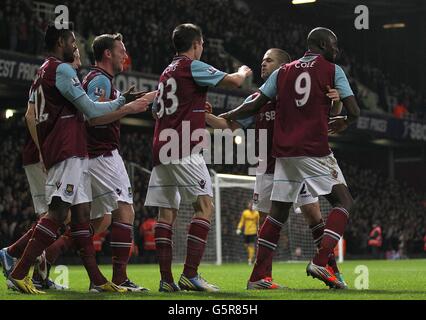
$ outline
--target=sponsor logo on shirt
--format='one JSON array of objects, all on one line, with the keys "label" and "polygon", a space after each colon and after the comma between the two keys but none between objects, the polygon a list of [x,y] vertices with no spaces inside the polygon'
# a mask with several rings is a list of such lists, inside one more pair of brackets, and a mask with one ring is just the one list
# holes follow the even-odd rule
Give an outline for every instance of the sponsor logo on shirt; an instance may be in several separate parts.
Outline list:
[{"label": "sponsor logo on shirt", "polygon": [[80,86],[80,82],[78,78],[79,77],[75,77],[71,79],[72,82],[74,87],[76,87]]},{"label": "sponsor logo on shirt", "polygon": [[55,184],[57,188],[58,191],[60,187],[61,187],[62,183],[63,182],[56,182]]},{"label": "sponsor logo on shirt", "polygon": [[201,188],[204,189],[206,184],[206,181],[205,180],[201,180],[198,182]]},{"label": "sponsor logo on shirt", "polygon": [[128,187],[128,196],[131,197],[133,196],[132,189],[131,187]]},{"label": "sponsor logo on shirt", "polygon": [[211,66],[211,68],[210,66],[207,70],[207,72],[213,75],[219,71],[215,68]]},{"label": "sponsor logo on shirt", "polygon": [[94,92],[95,96],[96,96],[100,97],[104,95],[104,90],[102,88],[96,87]]},{"label": "sponsor logo on shirt", "polygon": [[120,196],[122,192],[122,190],[118,188],[115,189],[117,190],[115,190],[118,195]]}]

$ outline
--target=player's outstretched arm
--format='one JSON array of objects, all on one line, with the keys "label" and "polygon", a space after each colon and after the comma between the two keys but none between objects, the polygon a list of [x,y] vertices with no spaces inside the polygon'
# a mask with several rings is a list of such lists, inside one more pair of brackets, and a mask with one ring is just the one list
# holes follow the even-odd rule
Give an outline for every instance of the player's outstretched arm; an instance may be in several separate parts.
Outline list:
[{"label": "player's outstretched arm", "polygon": [[223,129],[221,130],[228,129],[235,130],[241,128],[241,126],[237,123],[233,121],[230,121],[221,117],[208,113],[206,113],[206,123],[211,127],[215,129]]},{"label": "player's outstretched arm", "polygon": [[220,117],[224,118],[228,120],[235,120],[240,119],[247,118],[254,115],[259,112],[263,105],[265,105],[268,101],[272,100],[261,92],[254,100],[249,101],[245,101],[243,104],[236,108],[226,113],[220,115]]},{"label": "player's outstretched arm", "polygon": [[241,87],[244,82],[248,77],[252,75],[252,71],[248,66],[244,65],[239,68],[237,72],[230,74],[228,74],[219,82],[218,87],[227,88],[236,88]]},{"label": "player's outstretched arm", "polygon": [[235,130],[242,127],[238,125],[238,124],[232,121],[229,121],[225,119],[212,114],[212,109],[213,109],[212,105],[208,102],[207,101],[205,106],[206,110],[206,123],[211,127],[215,129],[223,129],[221,130],[228,129]]},{"label": "player's outstretched arm", "polygon": [[137,99],[127,104],[121,108],[117,110],[102,116],[94,118],[88,120],[89,126],[96,126],[108,124],[118,120],[130,114],[135,114],[145,112],[155,97],[157,91],[152,91]]},{"label": "player's outstretched arm", "polygon": [[126,102],[125,96],[120,96],[115,100],[107,102],[93,102],[83,89],[75,71],[68,63],[63,63],[58,66],[56,74],[56,86],[60,93],[78,109],[85,114],[88,119],[96,118],[114,111],[123,106]]}]

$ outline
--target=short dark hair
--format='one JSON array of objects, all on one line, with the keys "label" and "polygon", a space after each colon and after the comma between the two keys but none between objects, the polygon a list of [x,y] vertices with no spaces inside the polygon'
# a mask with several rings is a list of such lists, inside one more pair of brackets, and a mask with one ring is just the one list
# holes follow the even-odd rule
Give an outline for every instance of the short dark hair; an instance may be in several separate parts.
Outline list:
[{"label": "short dark hair", "polygon": [[196,25],[189,23],[185,23],[187,24],[182,24],[177,26],[174,30],[172,36],[173,45],[177,53],[188,51],[191,48],[193,41],[200,40],[202,39],[202,31],[200,27]]},{"label": "short dark hair", "polygon": [[112,50],[114,47],[115,41],[123,41],[123,37],[121,33],[118,33],[114,34],[103,34],[98,36],[93,40],[92,47],[93,52],[95,60],[96,61],[101,61],[105,50]]},{"label": "short dark hair", "polygon": [[291,58],[291,56],[285,51],[279,48],[272,48],[268,50],[270,50],[276,54],[278,59],[281,65],[282,64],[286,64],[292,61]]},{"label": "short dark hair", "polygon": [[72,26],[74,26],[70,23],[68,29],[57,29],[54,22],[50,22],[47,27],[45,33],[45,38],[44,38],[46,50],[49,51],[53,51],[59,39],[62,38],[67,41],[68,37],[72,35]]}]

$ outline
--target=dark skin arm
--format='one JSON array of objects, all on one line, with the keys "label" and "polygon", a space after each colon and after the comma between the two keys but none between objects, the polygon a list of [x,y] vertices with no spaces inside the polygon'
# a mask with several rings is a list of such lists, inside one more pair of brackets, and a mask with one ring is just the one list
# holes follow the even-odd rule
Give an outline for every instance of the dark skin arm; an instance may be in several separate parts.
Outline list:
[{"label": "dark skin arm", "polygon": [[342,98],[343,107],[346,108],[347,112],[347,119],[338,119],[334,120],[329,123],[329,129],[330,133],[335,134],[333,133],[338,133],[344,130],[352,123],[356,122],[360,114],[360,109],[354,96],[350,96],[343,99]]},{"label": "dark skin arm", "polygon": [[228,120],[232,120],[243,119],[253,115],[257,114],[262,107],[263,106],[272,99],[261,93],[255,99],[250,101],[251,102],[245,102],[241,105],[238,107],[226,113],[220,115],[220,117],[224,118]]}]

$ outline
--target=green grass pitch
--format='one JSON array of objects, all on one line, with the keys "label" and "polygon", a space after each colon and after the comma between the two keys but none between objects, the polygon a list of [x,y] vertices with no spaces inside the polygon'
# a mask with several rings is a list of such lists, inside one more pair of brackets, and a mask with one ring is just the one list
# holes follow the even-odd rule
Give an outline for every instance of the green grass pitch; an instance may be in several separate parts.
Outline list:
[{"label": "green grass pitch", "polygon": [[[221,266],[202,264],[200,271],[201,275],[221,288],[221,292],[215,293],[193,292],[181,292],[170,294],[158,292],[159,275],[158,266],[154,265],[130,265],[128,269],[129,277],[134,281],[147,287],[151,290],[146,293],[110,294],[88,293],[88,278],[83,266],[69,266],[69,281],[70,289],[66,291],[48,291],[46,295],[32,296],[24,295],[7,290],[4,278],[0,279],[0,300],[13,300],[30,299],[35,300],[104,299],[183,300],[199,300],[203,299],[216,300],[248,300],[252,299],[285,300],[323,300],[337,299],[346,300],[382,300],[393,299],[416,300],[426,300],[426,260],[402,260],[398,261],[347,261],[339,266],[350,288],[349,290],[330,290],[322,282],[307,276],[305,271],[306,263],[274,263],[274,281],[286,285],[289,289],[270,291],[245,291],[246,281],[253,267],[242,264],[226,264]],[[354,272],[359,265],[367,266],[368,270],[368,290],[359,290],[355,288],[356,278],[361,275]],[[178,264],[173,267],[176,281],[178,280],[183,266]],[[106,276],[111,277],[111,266],[105,265],[100,267]],[[52,268],[52,278],[57,276]]]}]

